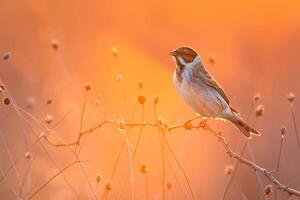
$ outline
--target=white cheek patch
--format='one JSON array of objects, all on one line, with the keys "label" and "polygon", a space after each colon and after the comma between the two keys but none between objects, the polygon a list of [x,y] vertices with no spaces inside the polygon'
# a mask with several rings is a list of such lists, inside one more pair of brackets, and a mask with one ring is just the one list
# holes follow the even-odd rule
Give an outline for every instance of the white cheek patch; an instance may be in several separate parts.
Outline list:
[{"label": "white cheek patch", "polygon": [[178,57],[179,62],[186,67],[192,67],[200,63],[201,63],[200,57],[198,56],[196,56],[192,62],[188,63],[186,63],[184,59],[180,57]]}]

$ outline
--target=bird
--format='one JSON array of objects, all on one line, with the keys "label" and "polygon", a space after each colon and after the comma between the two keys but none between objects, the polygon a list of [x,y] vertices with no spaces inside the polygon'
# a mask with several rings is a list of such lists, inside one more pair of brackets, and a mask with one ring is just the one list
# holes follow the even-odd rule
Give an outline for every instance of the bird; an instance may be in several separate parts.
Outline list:
[{"label": "bird", "polygon": [[187,104],[192,108],[192,110],[205,119],[211,118],[216,119],[221,119],[225,121],[229,121],[237,128],[241,131],[246,138],[250,139],[252,135],[258,136],[262,134],[247,124],[240,115],[238,111],[231,106],[229,99],[223,89],[207,70],[201,60],[199,55],[192,47],[182,46],[170,52],[170,54],[173,58],[176,64],[176,68],[173,74],[173,81],[177,90],[184,101]]}]

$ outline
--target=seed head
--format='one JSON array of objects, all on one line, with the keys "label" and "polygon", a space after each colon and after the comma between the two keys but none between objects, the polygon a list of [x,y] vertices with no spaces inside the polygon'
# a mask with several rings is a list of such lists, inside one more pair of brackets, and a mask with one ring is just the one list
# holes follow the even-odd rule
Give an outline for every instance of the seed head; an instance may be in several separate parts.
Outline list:
[{"label": "seed head", "polygon": [[114,57],[118,57],[119,51],[117,47],[113,46],[111,49],[112,54]]},{"label": "seed head", "polygon": [[167,189],[170,189],[168,190],[172,189],[172,183],[169,181],[167,181]]},{"label": "seed head", "polygon": [[214,55],[209,55],[208,59],[209,63],[213,65],[214,63],[215,65],[216,60]]},{"label": "seed head", "polygon": [[267,195],[268,196],[272,193],[273,189],[272,185],[267,185],[265,188],[264,192],[266,196]]},{"label": "seed head", "polygon": [[5,61],[10,59],[11,57],[11,52],[5,52],[3,55],[3,60],[5,60]]},{"label": "seed head", "polygon": [[257,106],[255,112],[256,116],[259,117],[263,115],[264,113],[264,106],[261,104]]},{"label": "seed head", "polygon": [[53,120],[53,116],[49,114],[47,114],[44,120],[45,120],[46,123],[51,124]]},{"label": "seed head", "polygon": [[138,95],[138,101],[140,105],[144,105],[144,104],[146,100],[146,98],[145,97],[140,95],[139,97]]},{"label": "seed head", "polygon": [[188,130],[192,129],[193,125],[191,122],[192,121],[187,121],[184,123],[184,127],[187,131]]},{"label": "seed head", "polygon": [[291,92],[290,91],[287,95],[287,100],[292,103],[293,102],[295,98],[295,94]]},{"label": "seed head", "polygon": [[89,83],[85,83],[85,87],[86,91],[90,91],[92,88],[91,84]]},{"label": "seed head", "polygon": [[32,156],[30,152],[26,152],[25,154],[25,158],[29,160],[30,158],[31,160]]},{"label": "seed head", "polygon": [[112,190],[112,186],[113,186],[111,181],[107,181],[105,185],[105,190],[108,191]]},{"label": "seed head", "polygon": [[283,126],[281,128],[281,134],[282,138],[285,136],[286,132],[286,128],[287,127]]},{"label": "seed head", "polygon": [[260,93],[257,93],[254,97],[254,102],[258,102],[261,98],[261,97]]},{"label": "seed head", "polygon": [[142,164],[144,165],[141,165],[140,169],[141,173],[147,174],[149,170],[150,169],[146,166],[148,165]]},{"label": "seed head", "polygon": [[235,168],[231,165],[226,165],[224,168],[224,174],[227,175],[231,175],[234,169]]},{"label": "seed head", "polygon": [[52,104],[52,99],[48,99],[46,102],[46,104]]},{"label": "seed head", "polygon": [[3,98],[3,104],[8,105],[11,103],[10,99],[8,97],[4,97],[6,98]]},{"label": "seed head", "polygon": [[154,105],[158,104],[159,100],[159,96],[157,95],[156,94],[153,98],[153,104],[156,104]]},{"label": "seed head", "polygon": [[157,119],[157,123],[160,127],[161,126],[164,124],[164,119],[163,118],[159,116]]},{"label": "seed head", "polygon": [[51,42],[51,46],[53,50],[58,50],[59,46],[59,41],[57,39],[53,39]]},{"label": "seed head", "polygon": [[100,103],[100,102],[97,98],[95,101],[95,105],[99,105]]},{"label": "seed head", "polygon": [[139,82],[138,85],[139,89],[142,89],[144,84],[142,83],[144,82]]},{"label": "seed head", "polygon": [[126,127],[125,123],[123,119],[119,120],[121,121],[118,121],[119,128],[120,130],[124,130]]},{"label": "seed head", "polygon": [[46,136],[45,132],[41,132],[40,134],[40,138],[45,138]]},{"label": "seed head", "polygon": [[0,93],[2,93],[5,89],[6,88],[2,85],[0,85]]},{"label": "seed head", "polygon": [[97,173],[95,178],[97,183],[99,183],[102,179],[102,175],[99,171],[99,173]]},{"label": "seed head", "polygon": [[116,78],[117,79],[115,80],[119,82],[123,80],[123,75],[122,74],[118,74]]}]

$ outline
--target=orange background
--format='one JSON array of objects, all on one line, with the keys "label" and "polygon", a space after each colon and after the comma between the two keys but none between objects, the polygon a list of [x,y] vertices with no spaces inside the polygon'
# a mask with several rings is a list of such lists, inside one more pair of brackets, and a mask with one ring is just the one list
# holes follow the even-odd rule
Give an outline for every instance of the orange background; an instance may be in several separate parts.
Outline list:
[{"label": "orange background", "polygon": [[[290,91],[299,94],[300,32],[299,1],[176,1],[136,1],[98,0],[74,1],[0,0],[0,54],[10,51],[13,55],[9,61],[0,61],[0,77],[18,104],[42,121],[47,113],[53,115],[56,123],[68,110],[72,109],[71,114],[54,129],[53,138],[58,136],[67,141],[75,140],[78,132],[84,94],[84,82],[92,83],[92,90],[88,93],[87,104],[83,126],[84,130],[104,118],[129,120],[138,94],[138,82],[144,82],[142,93],[146,98],[145,113],[146,120],[153,120],[152,97],[159,93],[158,113],[171,124],[176,124],[194,116],[192,112],[181,100],[172,83],[172,74],[175,66],[168,52],[181,45],[188,45],[197,50],[208,69],[225,89],[233,105],[246,117],[255,94],[260,91],[265,109],[265,115],[257,120],[255,127],[263,133],[263,137],[255,138],[251,141],[258,163],[269,169],[275,169],[279,147],[281,126],[286,125],[288,130],[283,151],[280,180],[296,188],[300,186],[298,181],[300,164],[297,158],[298,152],[286,95]],[[190,179],[196,199],[220,199],[225,183],[224,166],[233,162],[225,153],[223,147],[210,135],[201,130],[191,132],[179,130],[167,136],[176,153],[177,157],[184,168]],[[101,197],[104,181],[109,179],[116,158],[125,137],[116,129],[110,127],[90,135],[84,145],[80,159],[85,160],[96,159],[84,164],[88,176],[95,187],[94,178],[97,172],[102,172],[104,180],[96,192]],[[134,163],[136,199],[145,199],[144,178],[139,169],[141,164],[146,163],[149,168],[149,187],[150,199],[161,199],[162,179],[162,159],[157,130],[153,128],[146,128],[142,134],[142,140]],[[23,154],[35,138],[31,128],[38,133],[42,130],[30,119],[30,126],[21,119],[11,107],[1,105],[1,132],[5,137],[13,158]],[[40,145],[36,145],[32,153],[36,159],[32,162],[27,191],[42,184],[57,172],[54,166]],[[241,199],[238,185],[249,199],[258,199],[261,194],[254,172],[246,166],[241,166],[228,195],[228,199]],[[75,199],[74,195],[60,176],[37,195],[35,199]],[[80,169],[77,164],[64,173],[82,199],[93,198]],[[218,130],[223,131],[235,151],[240,152],[244,139],[239,132],[228,123],[210,121],[211,126]],[[128,158],[125,150],[119,163],[116,176],[113,181],[114,186],[108,199],[113,199],[120,193],[128,168]],[[44,144],[61,169],[74,159],[68,148],[56,148]],[[17,188],[16,174],[12,171],[4,182],[0,183],[0,199],[15,199],[9,188]],[[168,193],[171,199],[184,199],[168,164],[166,178],[174,185]],[[2,140],[1,147],[1,167],[4,171],[11,165]],[[167,154],[182,186],[188,194],[187,186],[179,169],[171,156]],[[23,177],[29,165],[26,160],[22,160],[16,167]],[[130,199],[130,185],[127,179],[122,199]],[[133,129],[130,133],[130,140],[134,145],[138,134],[138,129]],[[33,108],[25,108],[29,97],[33,97],[37,103]],[[141,107],[137,107],[134,118],[136,122],[141,120]],[[50,47],[53,39],[59,41],[59,48],[56,52]],[[114,57],[110,51],[113,46],[118,48],[118,57]],[[210,56],[215,57],[216,63],[212,64],[207,61]],[[50,106],[45,103],[48,98],[54,100]],[[249,124],[254,124],[255,118],[253,112]],[[122,74],[122,81],[116,81],[117,74]],[[287,199],[287,194],[279,193],[279,197]],[[100,101],[100,105],[95,105],[96,98]],[[296,114],[299,109],[296,98]],[[264,185],[269,183],[263,178]]]}]

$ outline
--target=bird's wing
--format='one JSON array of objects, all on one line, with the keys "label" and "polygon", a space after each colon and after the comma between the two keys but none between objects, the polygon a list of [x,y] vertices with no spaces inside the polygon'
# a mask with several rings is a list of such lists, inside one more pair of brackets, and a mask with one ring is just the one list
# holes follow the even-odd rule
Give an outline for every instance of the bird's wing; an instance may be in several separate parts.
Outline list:
[{"label": "bird's wing", "polygon": [[202,72],[202,74],[201,72],[203,83],[204,81],[204,84],[210,87],[218,92],[229,106],[229,103],[230,105],[229,100],[225,92],[224,91],[219,85],[213,77],[211,77],[211,76],[204,68]]}]

